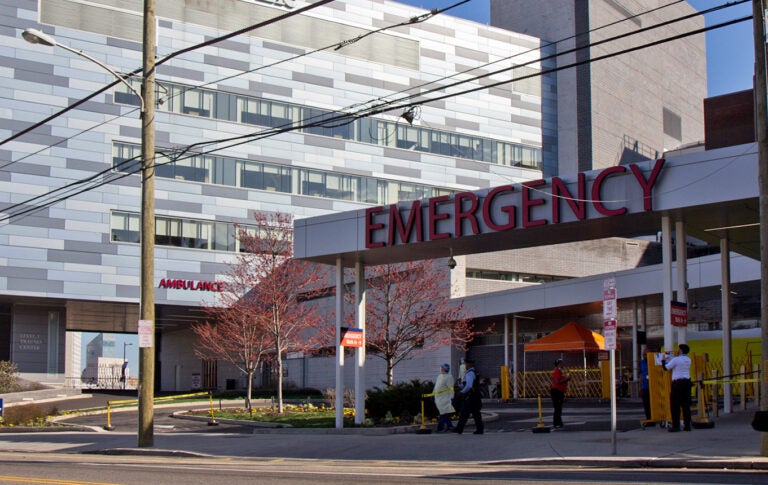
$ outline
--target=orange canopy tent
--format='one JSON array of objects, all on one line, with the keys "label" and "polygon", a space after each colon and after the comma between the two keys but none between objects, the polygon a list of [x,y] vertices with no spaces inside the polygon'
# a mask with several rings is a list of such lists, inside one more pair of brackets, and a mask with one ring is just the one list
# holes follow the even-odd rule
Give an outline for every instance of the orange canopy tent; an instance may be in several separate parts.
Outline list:
[{"label": "orange canopy tent", "polygon": [[605,341],[602,335],[580,326],[573,322],[571,322],[548,335],[524,345],[524,377],[526,370],[526,355],[528,351],[541,352],[581,352],[583,356],[585,396],[586,395],[587,353],[594,353],[605,349]]},{"label": "orange canopy tent", "polygon": [[579,352],[596,352],[605,348],[604,337],[597,333],[580,326],[572,321],[561,328],[550,334],[524,345],[524,351]]}]

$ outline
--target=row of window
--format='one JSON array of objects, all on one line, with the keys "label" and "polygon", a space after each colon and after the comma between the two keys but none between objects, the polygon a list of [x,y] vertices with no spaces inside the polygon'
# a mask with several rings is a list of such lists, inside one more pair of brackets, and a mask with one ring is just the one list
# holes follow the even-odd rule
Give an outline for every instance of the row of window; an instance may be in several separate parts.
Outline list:
[{"label": "row of window", "polygon": [[[275,127],[306,126],[301,131],[308,133],[449,156],[464,158],[502,165],[541,169],[542,153],[540,148],[421,127],[417,127],[370,118],[349,118],[333,120],[344,113],[206,89],[194,88],[174,83],[164,82],[158,88],[157,99],[165,101],[157,106],[158,110],[260,126]],[[139,98],[125,86],[120,83],[115,94],[115,102],[139,106]]]},{"label": "row of window", "polygon": [[[237,228],[250,232],[257,231],[255,226],[242,225],[236,226],[231,223],[207,221],[160,216],[156,216],[155,233],[155,245],[235,252],[241,251],[237,236]],[[140,243],[140,214],[117,211],[113,211],[111,215],[111,241],[118,242]]]},{"label": "row of window", "polygon": [[[159,148],[156,155],[155,175],[159,177],[302,195],[306,195],[382,205],[386,205],[400,201],[421,199],[452,194],[452,190],[419,184],[394,181],[363,176],[342,174],[334,172],[292,167],[269,163],[207,155],[196,155],[173,162]],[[117,142],[113,146],[113,165],[117,171],[136,172],[140,169],[141,146]]]},{"label": "row of window", "polygon": [[466,277],[470,278],[490,280],[497,280],[521,283],[538,284],[547,283],[569,279],[566,277],[560,276],[533,274],[514,272],[510,272],[476,269],[468,269],[466,271]]}]

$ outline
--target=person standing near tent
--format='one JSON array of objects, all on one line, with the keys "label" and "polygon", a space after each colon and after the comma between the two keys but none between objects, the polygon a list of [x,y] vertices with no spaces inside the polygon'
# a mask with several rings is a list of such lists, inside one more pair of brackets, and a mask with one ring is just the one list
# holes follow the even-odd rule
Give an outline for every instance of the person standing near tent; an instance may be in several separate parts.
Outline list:
[{"label": "person standing near tent", "polygon": [[564,373],[561,368],[562,364],[562,359],[557,359],[554,363],[554,369],[552,373],[551,386],[550,393],[554,409],[553,424],[553,428],[563,428],[562,413],[562,409],[567,389],[567,384],[570,379],[570,376]]},{"label": "person standing near tent", "polygon": [[683,418],[685,431],[691,431],[691,393],[692,385],[690,375],[691,360],[688,355],[690,349],[688,345],[684,344],[679,344],[677,355],[669,360],[665,358],[662,362],[663,368],[672,372],[672,382],[670,394],[671,426],[668,431],[671,432],[680,432],[680,421],[681,407]]}]

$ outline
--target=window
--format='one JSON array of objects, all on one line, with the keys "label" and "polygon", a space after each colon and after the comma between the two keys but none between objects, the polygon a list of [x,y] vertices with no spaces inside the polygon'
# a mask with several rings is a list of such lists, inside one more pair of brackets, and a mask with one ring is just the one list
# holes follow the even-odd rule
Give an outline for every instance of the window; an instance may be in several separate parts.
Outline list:
[{"label": "window", "polygon": [[[228,223],[165,217],[156,217],[156,235],[155,240],[158,245],[199,249],[205,249],[234,252],[238,250],[235,224]],[[115,211],[111,215],[111,241],[117,242],[140,243],[140,214]],[[241,225],[240,227],[251,232],[255,231],[254,226]]]},{"label": "window", "polygon": [[546,283],[568,279],[568,277],[551,275],[541,275],[524,273],[499,271],[480,269],[473,269],[469,268],[465,271],[468,278],[503,281],[531,284],[539,284]]},{"label": "window", "polygon": [[189,114],[204,117],[210,117],[213,101],[213,92],[196,89],[187,89],[182,96],[182,105],[181,109],[184,114]]},{"label": "window", "polygon": [[210,224],[203,222],[191,220],[182,220],[182,238],[181,245],[182,247],[202,249],[209,249],[209,236]]},{"label": "window", "polygon": [[[125,104],[140,107],[141,105],[141,101],[139,97],[122,82],[115,86],[115,91],[114,95],[116,104],[117,103]],[[141,89],[141,83],[132,79],[126,79],[138,93]]]},{"label": "window", "polygon": [[[453,190],[414,183],[404,183],[369,177],[358,176],[325,171],[291,167],[276,164],[203,155],[187,155],[174,162],[158,149],[156,157],[155,176],[162,178],[209,183],[269,191],[365,202],[377,204],[386,204],[403,200],[410,200],[426,198],[436,195],[451,195]],[[137,173],[140,167],[129,160],[140,155],[140,146],[122,143],[115,143],[113,149],[113,167],[120,172],[125,172],[127,168],[134,168]]]},{"label": "window", "polygon": [[114,242],[123,242],[140,243],[140,218],[138,214],[130,214],[117,212],[113,212],[111,216],[111,240]]},{"label": "window", "polygon": [[[541,148],[504,142],[473,136],[367,118],[356,119],[353,115],[345,116],[345,112],[304,106],[231,93],[191,87],[163,81],[162,86],[158,83],[158,98],[164,101],[156,109],[175,113],[198,116],[275,128],[301,124],[306,126],[302,131],[313,134],[381,145],[471,159],[490,163],[521,166],[540,169]],[[664,109],[664,132],[679,139],[682,131],[680,117],[669,110]],[[115,90],[115,102],[135,106],[140,106],[140,99],[124,85],[120,84]],[[131,79],[132,85],[138,89],[141,84]]]},{"label": "window", "polygon": [[177,219],[173,219],[164,217],[156,217],[155,243],[159,245],[182,247],[181,226],[181,221]]}]

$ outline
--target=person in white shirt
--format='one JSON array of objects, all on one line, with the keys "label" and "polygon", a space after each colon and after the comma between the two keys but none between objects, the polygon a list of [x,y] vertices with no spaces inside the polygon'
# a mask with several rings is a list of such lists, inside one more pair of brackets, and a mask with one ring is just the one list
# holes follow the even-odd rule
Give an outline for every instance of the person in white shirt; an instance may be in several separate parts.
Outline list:
[{"label": "person in white shirt", "polygon": [[671,371],[672,384],[670,394],[671,426],[668,431],[671,432],[680,432],[680,419],[681,407],[683,417],[684,427],[684,431],[691,431],[691,391],[692,385],[690,375],[691,359],[687,356],[690,350],[688,345],[680,343],[678,352],[676,356],[669,360],[665,359],[662,363],[665,370]]}]

